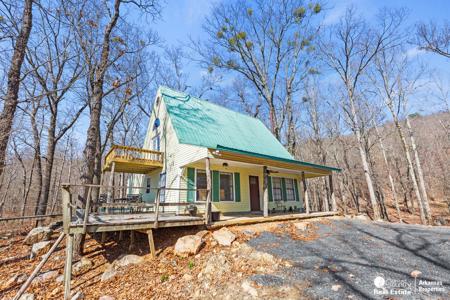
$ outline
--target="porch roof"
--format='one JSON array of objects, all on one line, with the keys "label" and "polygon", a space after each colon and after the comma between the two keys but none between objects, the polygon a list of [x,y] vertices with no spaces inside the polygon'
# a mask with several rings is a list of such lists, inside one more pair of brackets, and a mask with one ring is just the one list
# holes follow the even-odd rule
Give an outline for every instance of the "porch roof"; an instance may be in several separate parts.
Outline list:
[{"label": "porch roof", "polygon": [[305,177],[310,178],[329,175],[334,171],[340,173],[341,169],[334,167],[305,162],[298,160],[281,158],[277,157],[230,148],[219,145],[215,148],[209,148],[210,152],[214,158],[254,164],[282,169],[286,169],[292,171],[305,172]]}]

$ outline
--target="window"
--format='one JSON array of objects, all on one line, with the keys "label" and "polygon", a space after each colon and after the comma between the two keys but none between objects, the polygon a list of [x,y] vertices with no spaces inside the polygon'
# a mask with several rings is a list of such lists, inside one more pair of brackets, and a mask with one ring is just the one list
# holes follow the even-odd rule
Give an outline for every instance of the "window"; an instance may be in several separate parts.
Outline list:
[{"label": "window", "polygon": [[206,172],[203,170],[197,170],[196,177],[196,187],[197,191],[196,195],[197,195],[196,201],[206,201],[207,191],[207,185]]},{"label": "window", "polygon": [[220,201],[234,201],[233,184],[233,174],[231,173],[224,173],[220,172],[220,183],[219,181],[220,187]]},{"label": "window", "polygon": [[152,149],[156,151],[160,151],[160,136],[159,134],[154,137],[153,136],[152,143]]},{"label": "window", "polygon": [[150,193],[151,189],[151,178],[147,176],[146,179],[146,192],[147,194]]},{"label": "window", "polygon": [[295,201],[295,195],[294,184],[294,180],[289,178],[287,178],[285,179],[286,189],[286,195],[287,201]]},{"label": "window", "polygon": [[282,189],[281,178],[277,177],[272,177],[272,192],[273,200],[276,201],[282,201]]},{"label": "window", "polygon": [[166,178],[166,173],[161,173],[160,176],[159,180],[160,196],[160,202],[164,202],[165,200],[165,196]]}]

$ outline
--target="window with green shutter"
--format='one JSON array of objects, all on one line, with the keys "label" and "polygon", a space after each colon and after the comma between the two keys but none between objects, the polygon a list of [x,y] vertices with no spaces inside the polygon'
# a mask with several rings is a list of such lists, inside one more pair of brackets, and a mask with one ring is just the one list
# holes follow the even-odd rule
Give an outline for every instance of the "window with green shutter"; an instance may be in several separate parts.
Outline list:
[{"label": "window with green shutter", "polygon": [[285,178],[281,178],[281,183],[282,197],[283,201],[287,201],[286,185],[286,180]]},{"label": "window with green shutter", "polygon": [[187,190],[188,188],[187,195],[187,201],[190,202],[194,202],[195,194],[195,169],[193,168],[188,167],[187,170]]},{"label": "window with green shutter", "polygon": [[268,177],[268,192],[269,202],[272,202],[273,201],[272,188],[272,179],[269,175]]},{"label": "window with green shutter", "polygon": [[300,201],[299,193],[298,184],[298,180],[296,179],[294,179],[294,185],[295,197],[296,201],[300,202],[298,201]]},{"label": "window with green shutter", "polygon": [[240,173],[236,173],[238,172],[234,173],[234,177],[235,195],[235,202],[240,202],[241,200],[240,182]]},{"label": "window with green shutter", "polygon": [[212,201],[215,202],[219,202],[220,198],[220,176],[219,171],[212,171]]}]

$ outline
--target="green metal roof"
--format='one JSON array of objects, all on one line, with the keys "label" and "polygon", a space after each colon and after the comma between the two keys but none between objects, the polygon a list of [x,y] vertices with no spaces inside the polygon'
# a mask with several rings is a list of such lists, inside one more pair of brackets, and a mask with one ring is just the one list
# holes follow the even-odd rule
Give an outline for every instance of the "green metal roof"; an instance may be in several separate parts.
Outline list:
[{"label": "green metal roof", "polygon": [[269,130],[259,119],[240,113],[234,111],[221,106],[166,87],[160,87],[159,90],[165,105],[178,139],[180,143],[222,150],[230,150],[267,158],[304,165],[321,168],[326,170],[339,171],[340,169],[325,166],[317,165],[295,160],[291,155]]}]

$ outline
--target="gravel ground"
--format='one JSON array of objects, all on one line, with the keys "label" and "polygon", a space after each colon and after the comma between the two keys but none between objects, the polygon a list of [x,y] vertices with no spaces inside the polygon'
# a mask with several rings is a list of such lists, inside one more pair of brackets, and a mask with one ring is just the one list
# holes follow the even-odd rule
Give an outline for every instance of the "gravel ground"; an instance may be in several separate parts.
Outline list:
[{"label": "gravel ground", "polygon": [[[429,227],[418,225],[407,225],[355,220],[333,220],[330,224],[314,223],[319,237],[310,241],[294,240],[290,236],[264,232],[248,242],[253,247],[290,261],[293,266],[273,275],[256,275],[251,278],[260,285],[273,286],[307,284],[308,288],[303,292],[307,298],[350,299],[399,299],[450,299],[450,227]],[[416,270],[421,272],[416,282],[410,273]],[[419,280],[438,281],[433,285],[425,285]],[[428,292],[423,291],[423,287],[435,289]],[[377,284],[380,288],[376,287],[373,280],[379,276]]]}]

